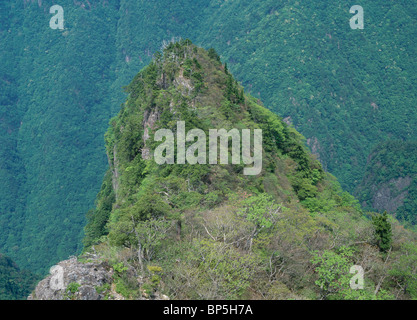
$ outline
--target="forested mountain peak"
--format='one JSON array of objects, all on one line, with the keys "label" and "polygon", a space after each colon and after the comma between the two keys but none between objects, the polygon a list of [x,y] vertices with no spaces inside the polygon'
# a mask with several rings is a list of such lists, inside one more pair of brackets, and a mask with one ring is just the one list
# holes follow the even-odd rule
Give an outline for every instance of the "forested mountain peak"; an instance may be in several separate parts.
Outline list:
[{"label": "forested mountain peak", "polygon": [[[175,299],[236,299],[240,298],[293,299],[385,299],[414,296],[414,289],[405,293],[394,284],[406,272],[403,268],[414,262],[413,258],[403,261],[400,257],[406,251],[415,253],[414,237],[389,216],[362,212],[356,200],[341,189],[335,178],[323,171],[320,164],[304,146],[302,135],[260,104],[259,100],[246,94],[213,48],[207,51],[194,45],[188,40],[167,43],[162,53],[156,53],[149,65],[140,71],[126,89],[128,97],[119,114],[111,120],[106,139],[109,168],[96,202],[96,208],[89,212],[84,241],[84,253],[77,259],[88,266],[104,262],[110,275],[94,296],[112,299],[151,299],[163,296]],[[205,152],[202,158],[200,146],[211,148],[210,143],[196,144],[203,136],[208,137],[213,129],[262,130],[262,170],[256,175],[244,175],[245,162],[209,162],[210,154]],[[89,284],[81,279],[73,279],[77,284],[76,288],[65,278],[61,298],[69,298],[65,293],[72,292],[72,299],[83,299],[84,286]],[[352,266],[366,270],[366,287],[358,291],[349,285],[349,271]],[[187,162],[182,159],[180,143],[176,139],[173,148],[169,149],[171,133],[178,139],[181,129],[179,124],[183,123],[185,132],[193,132],[192,137],[184,140]],[[48,277],[37,290],[38,295],[48,296]],[[225,151],[229,160],[233,158],[233,137]],[[414,286],[414,281],[407,277],[409,285]],[[221,160],[221,147],[218,156]]]},{"label": "forested mountain peak", "polygon": [[[416,86],[416,7],[414,1],[364,0],[357,4],[363,8],[364,28],[351,29],[350,21],[356,14],[350,11],[352,4],[340,0],[324,3],[311,0],[259,1],[177,0],[142,1],[120,0],[67,0],[55,1],[0,0],[0,177],[0,251],[13,259],[22,268],[45,274],[53,264],[82,251],[83,229],[86,223],[85,214],[93,206],[97,192],[107,197],[99,197],[98,207],[110,210],[113,202],[126,201],[126,175],[115,166],[101,185],[108,164],[106,153],[111,156],[110,164],[119,159],[110,143],[127,132],[108,132],[106,149],[102,141],[110,119],[126,106],[122,87],[127,85],[139,71],[155,59],[154,55],[168,39],[190,38],[200,47],[215,49],[221,59],[218,72],[226,68],[240,84],[230,86],[238,90],[238,100],[244,86],[247,100],[257,104],[262,100],[266,107],[284,119],[286,124],[277,123],[280,138],[288,136],[295,145],[280,146],[276,151],[290,159],[278,168],[286,173],[278,181],[268,174],[272,167],[262,166],[260,188],[264,183],[267,191],[274,190],[285,202],[319,211],[326,207],[310,195],[320,192],[322,169],[335,175],[345,191],[354,192],[368,210],[388,211],[403,222],[415,225],[415,183],[412,163],[404,160],[413,150],[412,143],[417,139]],[[225,108],[236,103],[227,99],[223,101],[204,97],[205,84],[196,78],[200,72],[181,57],[181,65],[172,81],[183,88],[184,99],[196,108],[201,124],[207,119],[230,130],[237,119],[246,120],[247,105],[236,109]],[[321,168],[310,156],[304,167],[314,167],[311,173],[300,169],[297,178],[286,178],[288,172],[303,165],[296,155],[305,155],[302,139],[291,126],[306,137],[305,142],[321,163]],[[144,111],[143,133],[164,115],[154,108],[160,100]],[[146,157],[151,155],[153,136],[140,141],[131,136],[131,142],[136,141],[131,156],[139,152]],[[198,99],[217,101],[213,108],[204,109]],[[215,192],[209,194],[215,202],[224,196]],[[211,176],[213,181],[223,178],[222,171]],[[244,176],[250,186],[256,185],[251,176]],[[238,169],[243,171],[252,165],[244,164]],[[385,146],[379,144],[388,140],[396,141]],[[221,85],[211,82],[214,88],[222,89]],[[240,177],[240,172],[232,172],[232,177]],[[94,234],[87,234],[86,239],[95,238]],[[158,64],[157,71],[167,67]],[[170,127],[176,130],[175,120]],[[133,164],[125,170],[137,168]],[[143,119],[138,113],[136,121]]]}]

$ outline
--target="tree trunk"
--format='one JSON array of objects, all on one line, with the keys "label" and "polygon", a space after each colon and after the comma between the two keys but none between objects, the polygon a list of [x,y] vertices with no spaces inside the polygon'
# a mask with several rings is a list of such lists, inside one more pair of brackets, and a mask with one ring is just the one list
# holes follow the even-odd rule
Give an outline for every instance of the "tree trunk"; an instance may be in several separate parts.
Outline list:
[{"label": "tree trunk", "polygon": [[177,240],[180,241],[181,239],[181,234],[182,224],[181,220],[177,220],[176,228],[177,232]]}]

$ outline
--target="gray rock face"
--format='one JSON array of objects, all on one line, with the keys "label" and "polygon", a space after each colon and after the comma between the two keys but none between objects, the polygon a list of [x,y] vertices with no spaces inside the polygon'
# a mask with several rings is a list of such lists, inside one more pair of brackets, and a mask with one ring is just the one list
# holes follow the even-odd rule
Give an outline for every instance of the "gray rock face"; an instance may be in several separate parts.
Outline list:
[{"label": "gray rock face", "polygon": [[33,293],[28,298],[28,300],[102,300],[105,296],[105,290],[100,290],[106,284],[110,287],[112,280],[113,271],[107,263],[92,259],[91,262],[81,262],[74,256],[69,259],[58,263],[58,265],[51,268],[51,274],[38,283]]},{"label": "gray rock face", "polygon": [[400,177],[396,179],[392,179],[388,182],[377,186],[378,188],[374,194],[372,200],[372,204],[375,209],[381,212],[385,210],[390,213],[395,213],[398,208],[404,204],[404,199],[406,199],[408,192],[407,188],[410,186],[412,179],[407,176],[405,177]]}]

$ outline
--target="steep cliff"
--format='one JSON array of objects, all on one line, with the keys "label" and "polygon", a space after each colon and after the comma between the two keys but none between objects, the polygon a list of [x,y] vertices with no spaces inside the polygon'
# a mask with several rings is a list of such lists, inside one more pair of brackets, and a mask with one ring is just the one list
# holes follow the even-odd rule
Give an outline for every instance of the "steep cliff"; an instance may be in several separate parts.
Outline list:
[{"label": "steep cliff", "polygon": [[417,219],[417,144],[415,141],[403,142],[405,141],[387,141],[378,145],[369,156],[364,177],[356,189],[355,193],[361,202],[363,207],[369,209],[373,208],[381,212],[386,211],[392,214],[404,223],[410,225],[417,225]]}]

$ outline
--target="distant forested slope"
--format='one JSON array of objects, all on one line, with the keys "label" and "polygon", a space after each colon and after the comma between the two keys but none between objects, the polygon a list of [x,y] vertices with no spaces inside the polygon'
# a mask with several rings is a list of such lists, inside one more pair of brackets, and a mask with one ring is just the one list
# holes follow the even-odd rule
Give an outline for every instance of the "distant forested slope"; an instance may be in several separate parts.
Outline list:
[{"label": "distant forested slope", "polygon": [[407,224],[415,225],[417,220],[417,142],[388,141],[380,144],[373,150],[368,160],[364,177],[356,189],[356,193],[364,208],[374,208],[380,211],[386,211],[395,215],[397,219]]},{"label": "distant forested slope", "polygon": [[0,300],[22,300],[27,298],[30,293],[34,288],[37,281],[40,279],[29,271],[20,270],[18,266],[9,258],[0,254]]},{"label": "distant forested slope", "polygon": [[111,84],[111,65],[114,61],[115,53],[114,49],[117,20],[117,5],[97,5],[94,9],[86,10],[70,1],[60,3],[65,7],[65,30],[52,30],[49,26],[49,8],[53,1],[9,1],[10,7],[3,3],[3,13],[8,19],[1,29],[2,79],[1,85],[7,87],[5,98],[2,90],[2,108],[1,139],[7,141],[0,148],[2,156],[1,215],[0,251],[10,255],[19,265],[43,272],[55,261],[79,250],[86,211],[90,208],[103,176],[106,160],[103,145],[103,134],[111,114],[109,91]]}]

